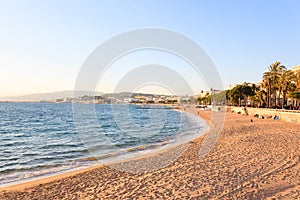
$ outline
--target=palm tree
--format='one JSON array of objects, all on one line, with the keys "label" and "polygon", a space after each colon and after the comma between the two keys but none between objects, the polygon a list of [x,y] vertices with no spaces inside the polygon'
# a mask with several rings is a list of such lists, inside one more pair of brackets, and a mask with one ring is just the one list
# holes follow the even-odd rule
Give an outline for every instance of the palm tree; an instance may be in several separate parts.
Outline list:
[{"label": "palm tree", "polygon": [[283,70],[279,77],[279,95],[280,95],[282,91],[283,103],[282,101],[282,105],[281,103],[283,109],[286,104],[287,104],[287,92],[288,94],[290,84],[295,80],[295,76],[294,72],[293,72],[289,70]]},{"label": "palm tree", "polygon": [[250,100],[254,103],[252,105],[255,107],[260,107],[258,108],[264,107],[266,106],[267,96],[266,91],[262,90],[258,90],[256,91],[254,96],[250,96]]},{"label": "palm tree", "polygon": [[269,66],[268,71],[263,74],[263,82],[265,83],[267,90],[268,96],[267,100],[268,102],[268,106],[269,108],[272,104],[271,99],[272,101],[272,95],[274,99],[273,102],[273,106],[276,106],[276,95],[278,88],[278,81],[280,74],[287,68],[279,62],[274,62],[276,63],[273,63]]},{"label": "palm tree", "polygon": [[291,87],[289,95],[293,100],[293,106],[297,107],[298,105],[299,107],[299,103],[298,103],[300,99],[300,70],[296,71],[294,71],[294,75],[293,84],[291,84]]},{"label": "palm tree", "polygon": [[270,72],[265,72],[263,76],[263,87],[266,88],[267,98],[267,107],[270,107],[271,91],[271,76]]},{"label": "palm tree", "polygon": [[300,70],[296,71],[294,73],[294,83],[295,81],[297,91],[300,92]]}]

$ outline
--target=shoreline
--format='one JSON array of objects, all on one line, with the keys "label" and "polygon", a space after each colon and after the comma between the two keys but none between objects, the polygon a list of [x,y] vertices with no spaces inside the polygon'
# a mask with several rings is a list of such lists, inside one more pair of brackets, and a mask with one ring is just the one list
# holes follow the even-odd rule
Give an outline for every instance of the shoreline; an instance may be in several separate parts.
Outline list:
[{"label": "shoreline", "polygon": [[41,184],[45,184],[55,180],[62,179],[67,177],[72,176],[89,171],[99,167],[104,167],[100,165],[101,166],[91,166],[87,168],[83,169],[76,170],[67,172],[63,172],[60,174],[52,175],[44,177],[37,178],[36,180],[26,181],[27,182],[13,184],[9,186],[7,186],[0,188],[0,194],[1,192],[10,191],[16,191],[23,190],[27,188],[36,186]]},{"label": "shoreline", "polygon": [[[136,157],[127,158],[124,160],[118,161],[115,163],[111,163],[103,164],[95,163],[94,165],[82,167],[79,167],[79,169],[73,168],[75,169],[67,169],[60,172],[48,175],[43,175],[39,177],[33,177],[28,179],[18,181],[15,183],[13,182],[5,184],[2,185],[6,185],[4,187],[0,187],[0,194],[1,192],[10,191],[18,191],[23,190],[27,188],[33,187],[41,184],[45,184],[56,180],[65,178],[93,170],[98,168],[109,167],[116,164],[125,163],[157,156],[159,154],[163,153],[168,152],[177,147],[178,146],[186,144],[187,142],[186,143],[178,144],[177,143],[173,144],[167,144],[168,146],[157,149],[153,152],[143,155],[139,155]],[[209,118],[205,119],[201,116],[199,116],[195,108],[187,110],[184,110],[182,106],[178,108],[174,108],[174,110],[181,112],[185,112],[193,114],[207,122],[207,126],[208,125],[210,124],[206,121]],[[205,132],[193,139],[194,140],[201,138],[205,136],[206,132]],[[136,147],[138,148],[132,148],[134,149],[138,149],[143,147]]]}]

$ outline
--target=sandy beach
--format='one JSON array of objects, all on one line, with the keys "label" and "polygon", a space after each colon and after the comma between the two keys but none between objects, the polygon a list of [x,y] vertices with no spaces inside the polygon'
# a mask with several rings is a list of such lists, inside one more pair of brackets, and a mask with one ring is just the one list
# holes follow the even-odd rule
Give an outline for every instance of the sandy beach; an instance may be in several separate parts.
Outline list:
[{"label": "sandy beach", "polygon": [[[300,199],[300,124],[295,123],[253,118],[252,124],[249,116],[227,112],[223,130],[214,148],[203,159],[198,156],[203,137],[195,139],[184,153],[174,162],[158,170],[142,173],[132,173],[105,166],[96,167],[66,174],[55,176],[37,181],[0,189],[0,199],[44,199],[162,199]],[[210,111],[200,111],[201,117],[210,122]],[[147,162],[148,157],[141,160],[134,160],[129,164]],[[188,107],[187,111],[197,114],[197,110]]]}]

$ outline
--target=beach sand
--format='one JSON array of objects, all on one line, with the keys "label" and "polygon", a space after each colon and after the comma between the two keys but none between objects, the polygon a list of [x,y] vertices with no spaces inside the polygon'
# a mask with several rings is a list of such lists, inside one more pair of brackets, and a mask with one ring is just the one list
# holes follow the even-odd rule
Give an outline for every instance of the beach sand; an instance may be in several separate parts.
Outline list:
[{"label": "beach sand", "polygon": [[[174,162],[169,165],[157,170],[137,174],[119,170],[106,166],[101,166],[61,175],[23,184],[1,189],[0,194],[0,199],[73,199],[195,199],[300,199],[300,124],[264,119],[253,118],[253,123],[249,123],[251,117],[227,112],[224,128],[214,148],[203,158],[199,157],[199,150],[204,137],[196,138],[184,153]],[[210,123],[210,111],[200,111],[200,115]],[[147,158],[141,158],[145,160],[134,160],[129,162],[147,162]],[[196,109],[188,108],[187,111],[197,113]]]}]

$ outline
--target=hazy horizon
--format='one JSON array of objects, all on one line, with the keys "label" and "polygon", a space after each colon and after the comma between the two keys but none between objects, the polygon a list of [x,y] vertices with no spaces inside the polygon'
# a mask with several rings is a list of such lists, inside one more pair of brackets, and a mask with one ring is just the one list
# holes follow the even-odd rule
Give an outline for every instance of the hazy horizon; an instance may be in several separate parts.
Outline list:
[{"label": "hazy horizon", "polygon": [[[158,95],[162,95],[175,96],[173,95],[180,96],[186,96],[186,95],[190,96],[192,95],[184,94],[173,94],[167,91],[165,93],[161,93],[161,92],[156,93],[152,91],[143,90],[140,90],[132,92],[130,91],[112,92],[108,92],[96,91],[76,91],[83,94],[81,95],[90,95],[94,94],[99,95],[111,94],[128,93],[143,94]],[[62,97],[72,97],[73,95],[74,94],[70,95],[67,93],[72,93],[75,91],[73,90],[63,90],[61,91],[42,92],[40,93],[31,93],[22,95],[4,96],[0,96],[0,100],[4,101],[6,100],[5,98],[25,97],[28,96],[43,95],[60,94],[64,95],[65,94],[67,95]]]}]

